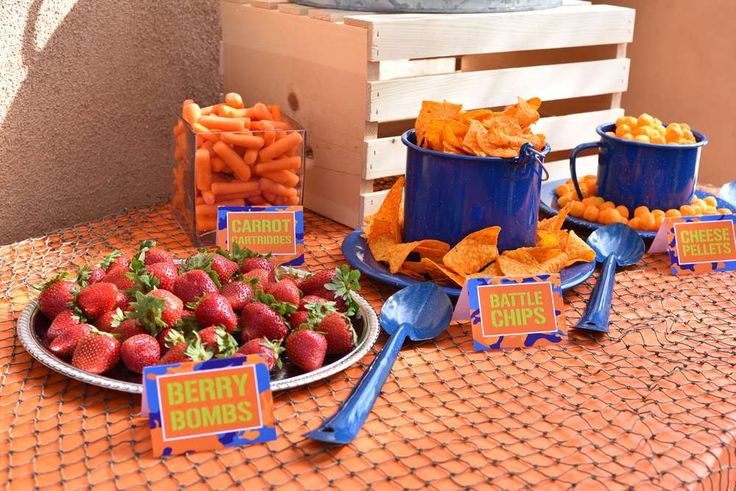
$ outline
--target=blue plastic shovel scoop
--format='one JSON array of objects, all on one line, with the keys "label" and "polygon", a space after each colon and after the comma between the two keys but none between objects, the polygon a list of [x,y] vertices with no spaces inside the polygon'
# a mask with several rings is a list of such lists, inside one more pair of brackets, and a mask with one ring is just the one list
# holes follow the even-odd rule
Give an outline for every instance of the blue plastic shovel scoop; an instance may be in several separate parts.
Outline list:
[{"label": "blue plastic shovel scoop", "polygon": [[631,266],[640,260],[644,254],[645,246],[643,241],[637,232],[625,224],[616,223],[601,227],[590,234],[587,243],[596,252],[596,261],[603,264],[600,275],[581,319],[575,327],[582,329],[604,332],[609,332],[609,318],[615,281],[615,274],[617,266]]},{"label": "blue plastic shovel scoop", "polygon": [[345,444],[351,443],[362,427],[376,400],[402,346],[407,336],[413,341],[422,341],[435,338],[447,328],[452,316],[452,306],[449,298],[439,287],[432,283],[422,283],[404,288],[390,297],[383,306],[380,317],[382,327],[390,336],[379,355],[374,360],[358,384],[337,412],[325,421],[319,428],[306,434],[308,438],[330,443]]},{"label": "blue plastic shovel scoop", "polygon": [[724,200],[730,203],[731,205],[736,206],[736,181],[732,181],[723,185],[720,190],[719,196]]}]

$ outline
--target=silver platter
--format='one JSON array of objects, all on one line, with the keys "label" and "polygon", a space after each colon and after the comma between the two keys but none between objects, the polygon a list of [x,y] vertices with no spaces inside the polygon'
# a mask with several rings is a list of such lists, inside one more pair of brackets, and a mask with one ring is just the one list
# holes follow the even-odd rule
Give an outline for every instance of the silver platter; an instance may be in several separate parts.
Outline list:
[{"label": "silver platter", "polygon": [[[43,317],[38,308],[38,303],[35,298],[22,312],[17,323],[17,331],[20,341],[31,356],[49,368],[73,379],[103,388],[136,394],[142,394],[142,384],[85,372],[58,358],[46,348],[37,334],[35,327],[36,317]],[[299,387],[324,379],[344,370],[364,357],[375,343],[380,332],[378,320],[375,312],[368,302],[360,295],[352,293],[353,297],[359,305],[363,325],[359,332],[359,338],[355,349],[346,355],[329,363],[315,371],[288,376],[271,381],[271,390],[277,391]]]}]

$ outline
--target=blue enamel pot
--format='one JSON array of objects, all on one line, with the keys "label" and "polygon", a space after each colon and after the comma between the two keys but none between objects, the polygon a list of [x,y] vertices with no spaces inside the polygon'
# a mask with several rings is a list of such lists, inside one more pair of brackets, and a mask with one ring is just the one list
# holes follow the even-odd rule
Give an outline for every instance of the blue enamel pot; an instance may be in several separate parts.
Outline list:
[{"label": "blue enamel pot", "polygon": [[402,135],[402,142],[407,146],[407,159],[404,212],[404,242],[426,239],[437,239],[448,243],[453,246],[470,233],[491,226],[500,226],[499,250],[506,250],[535,245],[540,197],[544,158],[551,151],[548,144],[540,153],[528,144],[522,146],[519,157],[511,158],[480,157],[439,152],[417,146],[415,131],[411,129]]},{"label": "blue enamel pot", "polygon": [[683,145],[653,144],[627,140],[606,134],[608,132],[615,132],[615,124],[611,123],[598,126],[596,131],[600,137],[599,141],[579,145],[572,151],[570,159],[570,170],[578,195],[582,196],[578,183],[575,163],[578,154],[585,149],[598,148],[597,195],[618,205],[624,205],[631,211],[640,206],[663,210],[674,209],[689,203],[694,193],[697,179],[700,156],[702,148],[708,141],[704,135],[696,131],[692,131],[696,140],[695,144]]}]

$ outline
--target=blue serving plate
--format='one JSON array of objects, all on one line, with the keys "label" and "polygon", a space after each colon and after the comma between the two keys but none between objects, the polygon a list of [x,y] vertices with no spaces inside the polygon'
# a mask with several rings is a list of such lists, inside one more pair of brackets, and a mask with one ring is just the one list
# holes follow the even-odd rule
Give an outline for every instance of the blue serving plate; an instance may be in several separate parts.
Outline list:
[{"label": "blue serving plate", "polygon": [[[561,184],[565,183],[567,179],[561,179],[559,180],[546,182],[542,184],[540,199],[540,210],[549,216],[557,215],[559,208],[557,204],[556,188]],[[568,215],[564,223],[574,226],[593,231],[602,226],[601,224]],[[714,196],[717,201],[718,208],[728,208],[733,210],[734,205],[714,195],[696,189],[695,194],[700,199],[710,196]],[[658,232],[644,231],[636,231],[644,239],[649,240],[653,240]]]},{"label": "blue serving plate", "polygon": [[[365,239],[361,236],[362,230],[358,229],[349,234],[342,243],[342,251],[349,264],[367,276],[397,288],[401,288],[422,282],[404,275],[390,273],[388,266],[375,260]],[[577,263],[560,271],[561,287],[564,290],[572,288],[582,283],[591,276],[595,268],[595,262],[589,263]],[[448,295],[455,298],[459,297],[462,288],[457,287],[437,285]]]},{"label": "blue serving plate", "polygon": [[732,181],[723,185],[720,191],[719,196],[724,200],[732,204],[732,210],[736,205],[736,181]]}]

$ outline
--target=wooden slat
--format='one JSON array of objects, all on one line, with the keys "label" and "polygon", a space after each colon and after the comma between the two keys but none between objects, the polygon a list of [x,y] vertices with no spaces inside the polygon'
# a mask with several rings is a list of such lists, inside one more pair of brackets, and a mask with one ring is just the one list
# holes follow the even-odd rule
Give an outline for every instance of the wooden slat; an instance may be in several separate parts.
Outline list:
[{"label": "wooden slat", "polygon": [[282,3],[277,6],[278,11],[288,14],[295,15],[307,15],[309,8],[306,6],[290,3]]},{"label": "wooden slat", "polygon": [[360,216],[361,220],[366,216],[376,213],[388,193],[389,190],[383,190],[381,191],[363,193],[360,197]]},{"label": "wooden slat", "polygon": [[628,81],[629,60],[625,58],[596,61],[458,73],[382,81],[369,81],[369,104],[367,117],[369,121],[388,121],[415,118],[420,109],[422,100],[446,100],[463,104],[466,109],[507,105],[516,102],[517,96],[529,97],[536,96],[544,100],[555,100],[626,91]]},{"label": "wooden slat", "polygon": [[[342,22],[346,16],[351,16],[357,13],[354,11],[350,11],[334,9],[326,9],[314,8],[309,10],[309,17],[320,20],[331,22]],[[378,15],[377,13],[365,12],[366,15]]]},{"label": "wooden slat", "polygon": [[250,5],[257,8],[268,9],[277,9],[278,5],[284,3],[286,3],[290,0],[250,0]]},{"label": "wooden slat", "polygon": [[318,167],[314,164],[308,164],[304,182],[305,187],[304,194],[304,207],[351,227],[356,228],[362,224],[362,193],[370,191],[371,183],[362,180],[361,176],[348,174],[333,170]]},{"label": "wooden slat", "polygon": [[400,78],[421,76],[437,74],[443,74],[454,73],[456,69],[456,58],[452,57],[439,58],[412,60],[389,60],[378,62],[379,68],[379,73],[378,80],[387,80]]},{"label": "wooden slat", "polygon": [[[581,143],[598,140],[595,129],[598,125],[608,122],[614,121],[625,112],[621,109],[606,110],[552,117],[541,118],[539,122],[534,126],[534,130],[544,134],[554,151],[569,150]],[[366,140],[366,169],[364,175],[364,179],[374,179],[404,174],[405,168],[406,150],[399,136]]]},{"label": "wooden slat", "polygon": [[418,58],[556,48],[591,45],[629,43],[633,40],[634,19],[635,13],[634,9],[605,5],[579,5],[534,11],[493,14],[410,14],[374,15],[352,15],[343,19],[346,24],[364,27],[369,31],[370,61],[393,59]]}]

